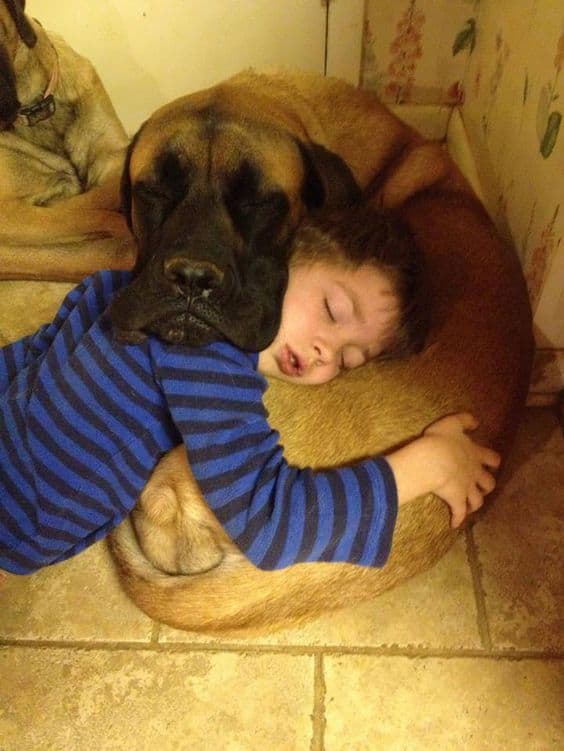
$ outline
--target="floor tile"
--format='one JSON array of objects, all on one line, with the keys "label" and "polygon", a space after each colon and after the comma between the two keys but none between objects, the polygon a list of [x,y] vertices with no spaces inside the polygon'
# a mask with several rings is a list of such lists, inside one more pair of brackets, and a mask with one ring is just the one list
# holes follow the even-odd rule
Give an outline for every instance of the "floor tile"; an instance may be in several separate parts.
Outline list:
[{"label": "floor tile", "polygon": [[[420,646],[435,648],[477,648],[481,646],[477,625],[474,597],[470,572],[466,559],[464,538],[460,537],[452,549],[430,570],[369,602],[339,612],[331,613],[298,628],[284,629],[271,635],[253,637],[254,642],[264,644],[336,647],[371,647],[383,645]],[[238,643],[245,640],[225,638],[219,639],[163,627],[159,638],[166,642],[185,642],[202,643],[209,642]]]},{"label": "floor tile", "polygon": [[223,751],[309,751],[312,733],[313,683],[313,658],[277,655],[189,654],[118,650],[114,651],[14,648],[0,652],[0,674],[11,678],[0,682],[0,748],[21,751],[83,751],[88,748],[108,751],[209,751],[214,748]]},{"label": "floor tile", "polygon": [[564,649],[564,567],[562,561],[562,542],[564,538],[564,439],[557,419],[549,410],[529,409],[508,462],[510,478],[474,531],[482,573],[482,580],[493,647],[540,650],[545,649]]},{"label": "floor tile", "polygon": [[560,661],[506,660],[453,658],[449,659],[354,656],[324,658],[326,719],[325,751],[489,751],[560,751],[564,746],[564,717],[562,711],[562,699],[564,687],[564,667]]},{"label": "floor tile", "polygon": [[96,544],[71,560],[44,569],[33,575],[22,577],[10,576],[0,593],[0,639],[81,640],[108,641],[147,641],[151,638],[153,622],[136,607],[121,590],[105,542]]}]

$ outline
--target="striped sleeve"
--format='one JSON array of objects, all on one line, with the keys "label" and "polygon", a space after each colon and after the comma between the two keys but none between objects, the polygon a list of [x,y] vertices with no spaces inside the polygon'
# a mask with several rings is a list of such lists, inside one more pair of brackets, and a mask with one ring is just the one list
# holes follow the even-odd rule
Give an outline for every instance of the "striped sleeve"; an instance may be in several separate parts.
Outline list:
[{"label": "striped sleeve", "polygon": [[128,277],[126,273],[114,272],[100,272],[86,278],[78,285],[69,291],[65,297],[53,321],[40,327],[36,332],[0,349],[0,394],[3,394],[14,379],[23,369],[45,354],[71,313],[82,299],[86,290],[105,284],[119,289]]},{"label": "striped sleeve", "polygon": [[17,375],[25,365],[29,349],[29,344],[31,337],[28,336],[0,349],[0,394],[5,393],[9,386]]},{"label": "striped sleeve", "polygon": [[269,426],[262,400],[267,381],[255,371],[256,356],[242,353],[223,343],[196,350],[172,347],[158,365],[158,376],[173,419],[186,445],[192,470],[208,503],[226,530],[251,561],[261,569],[272,570],[307,561],[347,562],[370,566],[383,566],[388,557],[397,513],[397,493],[393,474],[385,458],[367,459],[352,466],[321,471],[290,466],[285,459],[278,433]]},{"label": "striped sleeve", "polygon": [[[154,464],[154,459],[162,450],[160,445],[146,447],[148,456],[143,466],[145,437],[141,429],[147,422],[147,413],[157,412],[144,394],[132,406],[132,389],[129,383],[123,397],[123,360],[118,361],[119,369],[103,356],[102,348],[109,343],[97,321],[113,290],[123,282],[112,272],[100,272],[73,289],[65,299],[52,324],[2,350],[7,387],[0,395],[0,567],[17,574],[26,574],[74,555],[107,534],[130,511]],[[162,419],[162,409],[152,421],[158,427]],[[171,438],[164,446],[174,445]]]}]

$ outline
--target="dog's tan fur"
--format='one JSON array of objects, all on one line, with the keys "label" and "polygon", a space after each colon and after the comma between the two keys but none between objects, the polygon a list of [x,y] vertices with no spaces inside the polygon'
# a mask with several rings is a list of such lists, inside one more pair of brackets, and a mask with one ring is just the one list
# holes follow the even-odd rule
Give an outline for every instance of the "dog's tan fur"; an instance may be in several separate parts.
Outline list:
[{"label": "dog's tan fur", "polygon": [[[307,389],[272,381],[266,400],[273,425],[280,430],[290,463],[327,467],[384,451],[419,434],[424,427],[444,413],[470,409],[482,422],[477,437],[503,451],[508,445],[526,395],[532,350],[530,312],[521,272],[514,254],[501,242],[478,200],[443,150],[398,121],[374,96],[335,81],[304,75],[262,76],[247,72],[208,91],[169,104],[157,114],[157,122],[167,126],[146,130],[141,150],[132,154],[132,171],[150,169],[151,159],[174,132],[176,138],[191,130],[190,108],[218,100],[243,129],[257,118],[304,141],[318,143],[344,159],[362,188],[372,189],[376,203],[396,207],[413,230],[429,261],[433,303],[433,327],[426,351],[408,360],[369,365],[325,387]],[[401,508],[391,558],[383,570],[365,569],[347,564],[300,564],[278,572],[264,572],[253,567],[230,541],[206,506],[191,476],[183,450],[178,448],[159,464],[131,518],[113,533],[110,543],[125,590],[151,617],[180,628],[216,630],[272,627],[373,596],[434,563],[454,540],[445,504],[431,496]],[[268,139],[256,144],[270,160]]]},{"label": "dog's tan fur", "polygon": [[18,99],[23,104],[33,103],[46,89],[58,60],[59,75],[55,90],[56,111],[50,118],[31,126],[17,120],[11,128],[0,131],[0,279],[30,278],[76,280],[99,268],[129,268],[134,260],[134,247],[123,218],[119,212],[119,180],[128,139],[105,90],[92,64],[73,50],[58,36],[46,33],[38,22],[26,17],[37,37],[36,45],[28,47],[20,36],[13,17],[4,1],[0,0],[0,41],[9,57],[15,74]]}]

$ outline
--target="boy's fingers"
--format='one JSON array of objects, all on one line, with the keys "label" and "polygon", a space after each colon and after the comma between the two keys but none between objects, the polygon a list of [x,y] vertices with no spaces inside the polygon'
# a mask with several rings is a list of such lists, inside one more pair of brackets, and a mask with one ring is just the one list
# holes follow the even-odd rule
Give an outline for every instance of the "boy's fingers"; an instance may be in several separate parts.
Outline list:
[{"label": "boy's fingers", "polygon": [[487,466],[495,469],[499,468],[501,462],[501,458],[500,454],[491,449],[485,448],[483,450],[483,456],[482,463]]},{"label": "boy's fingers", "polygon": [[484,470],[478,475],[477,484],[484,494],[487,494],[493,491],[496,485],[495,479],[490,473]]},{"label": "boy's fingers", "polygon": [[479,422],[472,414],[467,412],[463,412],[458,414],[457,416],[462,427],[466,431],[470,431],[474,430],[479,426]]},{"label": "boy's fingers", "polygon": [[484,500],[483,495],[477,488],[469,493],[468,500],[468,504],[472,513],[477,510],[483,505]]},{"label": "boy's fingers", "polygon": [[428,426],[425,432],[433,432],[438,430],[441,433],[449,433],[468,430],[474,430],[479,424],[472,414],[464,412],[452,413],[436,420]]},{"label": "boy's fingers", "polygon": [[450,506],[451,510],[451,528],[457,528],[461,525],[464,520],[466,516],[466,501],[464,498],[464,502],[453,505]]}]

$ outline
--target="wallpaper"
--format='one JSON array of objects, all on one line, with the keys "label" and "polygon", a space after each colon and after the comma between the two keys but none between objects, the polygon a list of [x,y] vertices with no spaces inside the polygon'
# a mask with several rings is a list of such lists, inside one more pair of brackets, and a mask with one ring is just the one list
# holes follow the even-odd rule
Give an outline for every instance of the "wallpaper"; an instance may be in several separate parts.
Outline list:
[{"label": "wallpaper", "polygon": [[459,106],[481,177],[491,194],[488,206],[501,232],[512,241],[524,269],[533,310],[538,351],[533,388],[554,392],[564,387],[564,144],[564,3],[560,0],[403,0],[392,4],[383,0],[367,0],[363,47],[362,86],[375,89],[386,102],[424,104],[450,103]]}]

